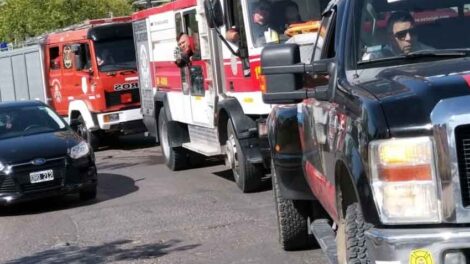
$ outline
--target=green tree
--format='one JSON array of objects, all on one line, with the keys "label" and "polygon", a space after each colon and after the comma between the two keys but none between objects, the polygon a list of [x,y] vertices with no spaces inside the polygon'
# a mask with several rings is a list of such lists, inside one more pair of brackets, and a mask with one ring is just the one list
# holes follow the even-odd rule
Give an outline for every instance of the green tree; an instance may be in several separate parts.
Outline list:
[{"label": "green tree", "polygon": [[30,37],[37,36],[46,32],[61,28],[90,19],[102,18],[104,17],[129,15],[132,11],[132,6],[128,0],[5,0],[3,5],[0,6],[0,39],[8,42],[22,41]]}]

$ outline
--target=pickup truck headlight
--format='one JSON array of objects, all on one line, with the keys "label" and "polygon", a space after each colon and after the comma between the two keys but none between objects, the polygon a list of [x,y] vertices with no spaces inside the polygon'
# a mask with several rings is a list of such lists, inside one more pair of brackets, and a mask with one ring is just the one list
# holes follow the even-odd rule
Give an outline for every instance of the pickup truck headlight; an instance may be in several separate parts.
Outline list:
[{"label": "pickup truck headlight", "polygon": [[85,142],[83,141],[71,148],[69,152],[69,156],[73,159],[78,159],[83,157],[89,154],[90,150],[88,144]]},{"label": "pickup truck headlight", "polygon": [[381,221],[385,224],[430,223],[437,223],[441,221],[440,210],[440,202],[438,198],[438,189],[434,155],[433,141],[428,137],[382,140],[372,142],[369,147],[371,174],[371,182],[376,204],[379,210]]}]

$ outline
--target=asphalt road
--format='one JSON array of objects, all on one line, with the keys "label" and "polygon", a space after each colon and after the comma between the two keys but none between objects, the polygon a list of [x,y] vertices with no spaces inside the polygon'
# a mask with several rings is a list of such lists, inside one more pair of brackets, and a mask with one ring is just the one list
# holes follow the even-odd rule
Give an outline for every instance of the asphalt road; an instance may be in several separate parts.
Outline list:
[{"label": "asphalt road", "polygon": [[97,202],[81,203],[75,195],[38,201],[0,209],[0,262],[12,264],[21,263],[105,263],[113,262],[124,263],[244,263],[326,263],[320,250],[285,252],[280,249],[277,240],[277,230],[270,182],[266,181],[264,190],[258,193],[243,194],[237,189],[230,172],[226,171],[224,166],[215,161],[207,161],[207,166],[180,172],[172,172],[164,165],[160,148],[143,138],[134,136],[122,139],[112,147],[96,152],[99,174],[99,190]]}]

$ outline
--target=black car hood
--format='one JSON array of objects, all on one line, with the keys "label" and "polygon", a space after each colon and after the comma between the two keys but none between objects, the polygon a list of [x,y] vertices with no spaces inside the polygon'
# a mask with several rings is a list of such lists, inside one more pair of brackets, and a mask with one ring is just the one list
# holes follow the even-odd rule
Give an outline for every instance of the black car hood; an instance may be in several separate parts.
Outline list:
[{"label": "black car hood", "polygon": [[37,158],[46,158],[44,159],[66,156],[68,149],[78,144],[82,139],[73,132],[66,130],[68,131],[63,131],[18,137],[4,139],[0,139],[0,161],[1,161],[7,164],[13,164],[27,162]]},{"label": "black car hood", "polygon": [[434,107],[440,100],[451,97],[470,95],[470,61],[466,57],[461,59],[444,60],[422,63],[404,65],[386,68],[374,69],[368,69],[361,72],[358,85],[372,93],[381,102],[392,136],[397,136],[401,133],[418,129],[429,128],[431,122],[430,115]]}]

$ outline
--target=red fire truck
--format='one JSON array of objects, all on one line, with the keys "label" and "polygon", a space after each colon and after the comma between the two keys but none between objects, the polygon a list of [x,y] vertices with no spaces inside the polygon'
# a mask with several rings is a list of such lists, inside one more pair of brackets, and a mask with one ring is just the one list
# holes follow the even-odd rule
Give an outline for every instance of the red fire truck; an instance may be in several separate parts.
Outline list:
[{"label": "red fire truck", "polygon": [[97,147],[101,139],[110,135],[125,134],[145,131],[140,106],[140,101],[131,18],[126,17],[92,20],[47,34],[25,43],[24,47],[12,49],[0,53],[0,68],[4,69],[0,74],[1,85],[0,90],[0,101],[37,99],[48,103],[61,115],[67,118],[76,131],[87,140],[93,147]]},{"label": "red fire truck", "polygon": [[[211,1],[197,0],[177,0],[170,3],[138,12],[133,15],[134,37],[136,44],[144,123],[150,133],[159,139],[168,167],[174,170],[188,168],[189,160],[195,153],[207,156],[225,156],[226,164],[232,169],[235,181],[243,192],[255,191],[260,185],[261,179],[270,168],[265,119],[272,108],[262,102],[262,86],[260,71],[260,54],[265,45],[283,42],[289,38],[283,34],[287,24],[283,13],[287,6],[295,4],[298,22],[319,18],[321,13],[320,1],[298,0],[276,0],[270,1],[236,0]],[[190,60],[185,66],[177,65],[183,48],[177,46],[185,38],[189,39],[191,49]],[[255,25],[254,13],[264,11],[265,21],[270,15],[269,25]],[[235,40],[228,41],[225,36],[229,31],[237,33]]]}]

